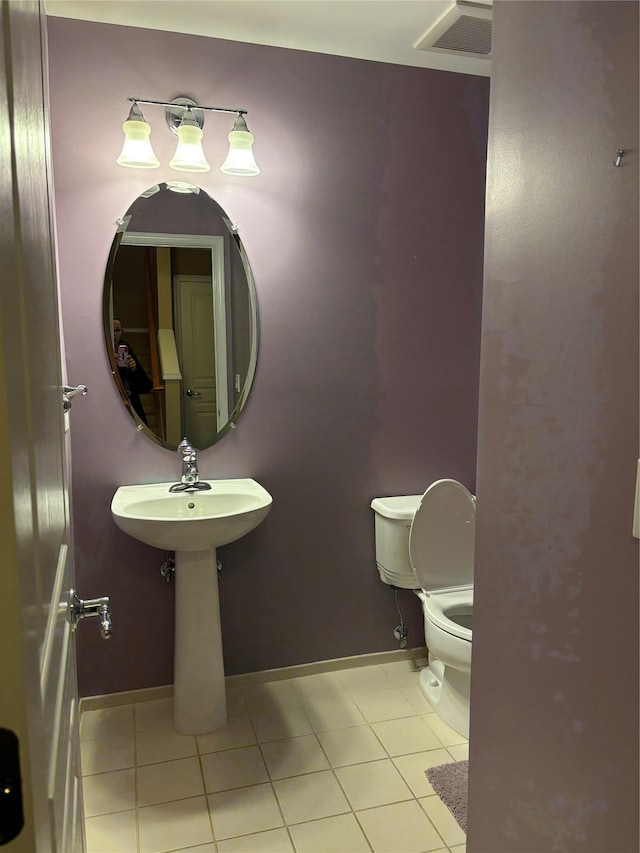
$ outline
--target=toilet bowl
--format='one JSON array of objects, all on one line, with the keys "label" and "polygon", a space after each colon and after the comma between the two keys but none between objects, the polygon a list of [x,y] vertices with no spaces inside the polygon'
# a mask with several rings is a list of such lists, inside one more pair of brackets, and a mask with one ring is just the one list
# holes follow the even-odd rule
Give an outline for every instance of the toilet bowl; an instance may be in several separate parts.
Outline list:
[{"label": "toilet bowl", "polygon": [[429,653],[429,663],[420,674],[420,685],[423,693],[436,712],[455,730],[468,738],[472,639],[473,588],[473,562],[475,523],[475,497],[461,484],[452,479],[435,481],[422,495],[375,498],[371,505],[375,512],[376,560],[381,580],[395,587],[412,589],[421,600],[424,619],[426,645]]},{"label": "toilet bowl", "polygon": [[426,593],[420,590],[417,594],[422,601],[425,630],[425,640],[429,653],[429,665],[420,673],[420,688],[436,712],[455,730],[468,738],[469,726],[472,635],[471,629],[458,621],[460,614],[470,626],[473,606],[473,586],[446,592]]}]

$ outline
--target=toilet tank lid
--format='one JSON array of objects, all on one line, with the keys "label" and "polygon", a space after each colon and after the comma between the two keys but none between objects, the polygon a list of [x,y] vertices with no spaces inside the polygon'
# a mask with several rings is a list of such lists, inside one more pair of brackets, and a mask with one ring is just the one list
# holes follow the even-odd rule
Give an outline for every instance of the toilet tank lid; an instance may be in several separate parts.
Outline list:
[{"label": "toilet tank lid", "polygon": [[378,514],[386,518],[411,521],[422,498],[422,494],[405,496],[379,497],[372,500],[371,505],[372,509]]}]

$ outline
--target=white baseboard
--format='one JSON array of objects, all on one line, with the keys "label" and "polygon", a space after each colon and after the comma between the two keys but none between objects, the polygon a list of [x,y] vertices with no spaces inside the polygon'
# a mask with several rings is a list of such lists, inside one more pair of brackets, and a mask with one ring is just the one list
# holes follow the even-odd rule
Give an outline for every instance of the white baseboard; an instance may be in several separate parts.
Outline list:
[{"label": "white baseboard", "polygon": [[427,651],[425,647],[419,647],[414,649],[395,650],[321,661],[281,668],[230,676],[225,679],[227,688],[239,687],[324,673],[345,669],[365,666],[387,664],[392,662],[425,659],[426,664]]},{"label": "white baseboard", "polygon": [[[427,651],[424,646],[410,649],[396,650],[327,660],[251,673],[227,676],[225,682],[228,689],[312,675],[357,667],[386,664],[401,661],[417,661],[426,666]],[[173,684],[150,688],[84,697],[80,701],[80,712],[91,711],[173,697]]]},{"label": "white baseboard", "polygon": [[84,697],[80,698],[79,708],[81,713],[88,711],[99,710],[114,707],[168,698],[173,697],[173,685],[166,685],[157,687]]}]

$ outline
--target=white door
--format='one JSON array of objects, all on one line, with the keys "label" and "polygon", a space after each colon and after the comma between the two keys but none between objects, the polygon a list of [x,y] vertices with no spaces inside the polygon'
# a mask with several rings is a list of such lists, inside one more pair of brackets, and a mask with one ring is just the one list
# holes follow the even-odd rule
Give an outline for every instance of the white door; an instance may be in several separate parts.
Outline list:
[{"label": "white door", "polygon": [[217,433],[217,369],[214,324],[214,303],[211,277],[194,275],[175,275],[174,288],[177,319],[177,339],[180,365],[182,374],[183,408],[183,433],[196,448],[203,448],[209,445],[211,437]]},{"label": "white door", "polygon": [[[74,635],[67,617],[69,593],[74,584],[67,481],[57,289],[52,232],[46,109],[45,19],[37,2],[4,2],[0,6],[0,321],[0,524],[2,564],[0,574],[0,727],[3,737],[0,746],[4,808],[0,810],[0,841],[8,851],[75,853],[84,849],[79,760],[78,717]],[[19,764],[11,765],[10,742],[17,744]]]}]

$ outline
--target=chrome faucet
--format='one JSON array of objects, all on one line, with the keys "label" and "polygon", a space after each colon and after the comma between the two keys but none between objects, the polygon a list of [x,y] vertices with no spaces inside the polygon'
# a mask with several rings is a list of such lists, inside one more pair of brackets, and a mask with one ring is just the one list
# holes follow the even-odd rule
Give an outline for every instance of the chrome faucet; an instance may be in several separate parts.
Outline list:
[{"label": "chrome faucet", "polygon": [[207,490],[211,488],[210,484],[205,482],[200,481],[197,463],[197,450],[193,448],[186,437],[179,444],[177,450],[182,458],[182,473],[181,482],[171,486],[169,492],[175,492],[195,490]]}]

